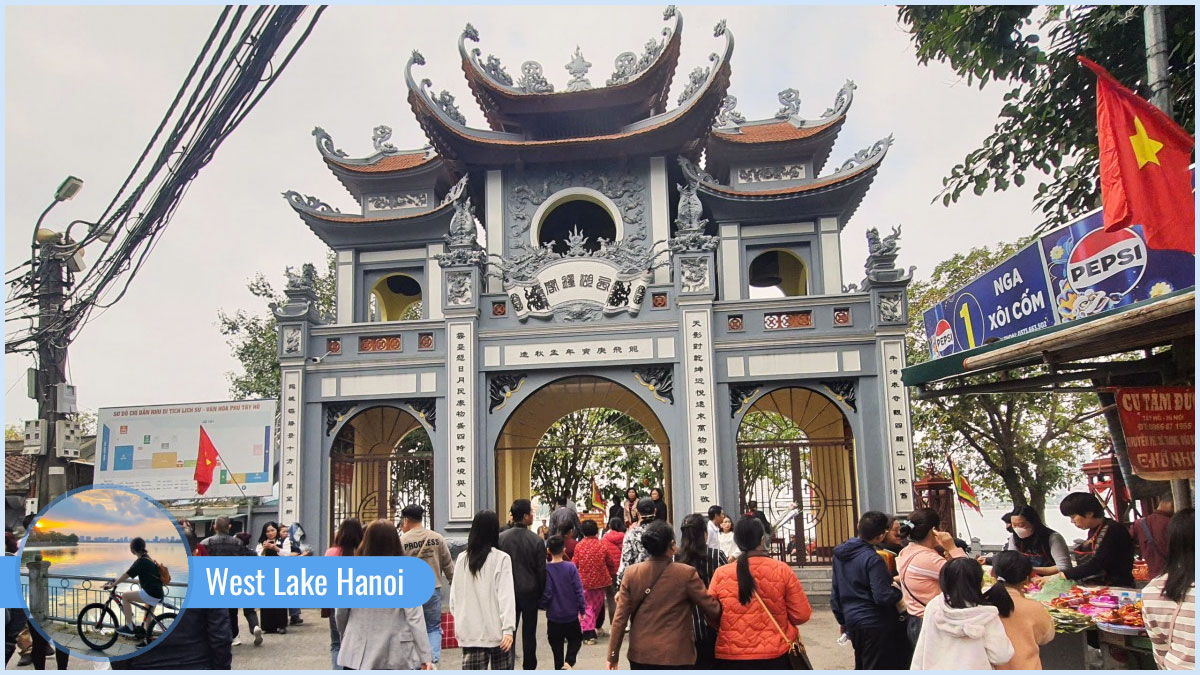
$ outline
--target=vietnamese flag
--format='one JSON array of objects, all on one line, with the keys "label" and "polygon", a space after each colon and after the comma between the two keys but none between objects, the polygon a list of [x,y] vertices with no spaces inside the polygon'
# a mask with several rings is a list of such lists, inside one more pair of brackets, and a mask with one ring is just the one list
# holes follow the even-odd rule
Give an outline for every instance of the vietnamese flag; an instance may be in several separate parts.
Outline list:
[{"label": "vietnamese flag", "polygon": [[1195,254],[1195,208],[1189,169],[1195,139],[1165,113],[1121,84],[1101,66],[1083,56],[1077,56],[1079,61],[1097,74],[1097,121],[1099,141],[1100,179],[1103,200],[1105,229],[1110,232],[1141,224],[1150,248],[1176,250]]},{"label": "vietnamese flag", "polygon": [[194,476],[197,486],[197,494],[204,495],[211,485],[213,478],[213,473],[219,458],[218,452],[201,425],[198,452]]}]

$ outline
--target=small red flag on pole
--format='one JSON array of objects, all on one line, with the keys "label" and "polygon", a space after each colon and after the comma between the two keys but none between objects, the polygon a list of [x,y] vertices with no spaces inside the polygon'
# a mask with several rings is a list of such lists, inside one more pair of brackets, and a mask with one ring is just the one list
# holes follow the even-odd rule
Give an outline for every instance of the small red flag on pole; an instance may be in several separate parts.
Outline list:
[{"label": "small red flag on pole", "polygon": [[1195,253],[1195,207],[1189,168],[1195,139],[1161,110],[1121,84],[1101,66],[1081,55],[1077,59],[1098,75],[1096,95],[1101,187],[1103,200],[1105,229],[1110,232],[1141,224],[1149,247]]},{"label": "small red flag on pole", "polygon": [[197,486],[197,494],[204,495],[212,483],[214,470],[218,461],[218,452],[203,427],[201,426],[198,452],[194,476]]}]

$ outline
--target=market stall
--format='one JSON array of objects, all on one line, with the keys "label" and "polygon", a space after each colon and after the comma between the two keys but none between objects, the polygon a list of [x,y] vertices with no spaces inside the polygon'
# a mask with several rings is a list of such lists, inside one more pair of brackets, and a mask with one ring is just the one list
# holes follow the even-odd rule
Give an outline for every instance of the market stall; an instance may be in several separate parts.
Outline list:
[{"label": "market stall", "polygon": [[1155,669],[1151,645],[1143,624],[1141,594],[1137,588],[1097,587],[1079,586],[1068,580],[1051,578],[1042,583],[1032,582],[1024,588],[1026,597],[1039,601],[1048,608],[1055,625],[1056,638],[1041,649],[1043,669],[1086,669],[1088,646],[1099,648],[1103,661],[1102,669]]}]

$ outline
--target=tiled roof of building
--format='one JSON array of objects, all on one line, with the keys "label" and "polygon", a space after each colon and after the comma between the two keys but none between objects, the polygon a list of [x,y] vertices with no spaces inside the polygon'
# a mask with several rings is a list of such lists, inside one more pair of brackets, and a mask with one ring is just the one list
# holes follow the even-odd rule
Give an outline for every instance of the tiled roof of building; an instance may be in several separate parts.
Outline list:
[{"label": "tiled roof of building", "polygon": [[383,155],[368,163],[354,163],[343,161],[329,157],[324,158],[327,163],[345,170],[360,173],[383,173],[399,171],[403,171],[421,166],[437,159],[437,155],[423,150],[407,151],[396,154]]},{"label": "tiled roof of building", "polygon": [[817,135],[833,126],[843,124],[846,116],[842,115],[823,124],[814,126],[803,127],[797,127],[788,120],[780,120],[776,122],[765,124],[744,125],[737,128],[738,133],[732,130],[722,129],[714,130],[712,137],[715,140],[744,144],[785,142],[805,139]]}]

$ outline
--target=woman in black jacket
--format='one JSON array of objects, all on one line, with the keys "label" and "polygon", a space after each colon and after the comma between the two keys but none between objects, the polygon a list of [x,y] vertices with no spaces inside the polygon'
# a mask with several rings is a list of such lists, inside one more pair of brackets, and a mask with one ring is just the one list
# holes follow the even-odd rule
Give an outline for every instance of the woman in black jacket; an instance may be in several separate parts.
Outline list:
[{"label": "woman in black jacket", "polygon": [[1078,563],[1076,567],[1062,571],[1058,575],[1074,581],[1085,581],[1090,584],[1126,587],[1134,587],[1133,573],[1134,545],[1128,530],[1121,523],[1106,517],[1103,507],[1097,498],[1089,493],[1075,492],[1069,494],[1060,505],[1060,512],[1071,519],[1075,526],[1088,532],[1088,539],[1074,550]]}]

